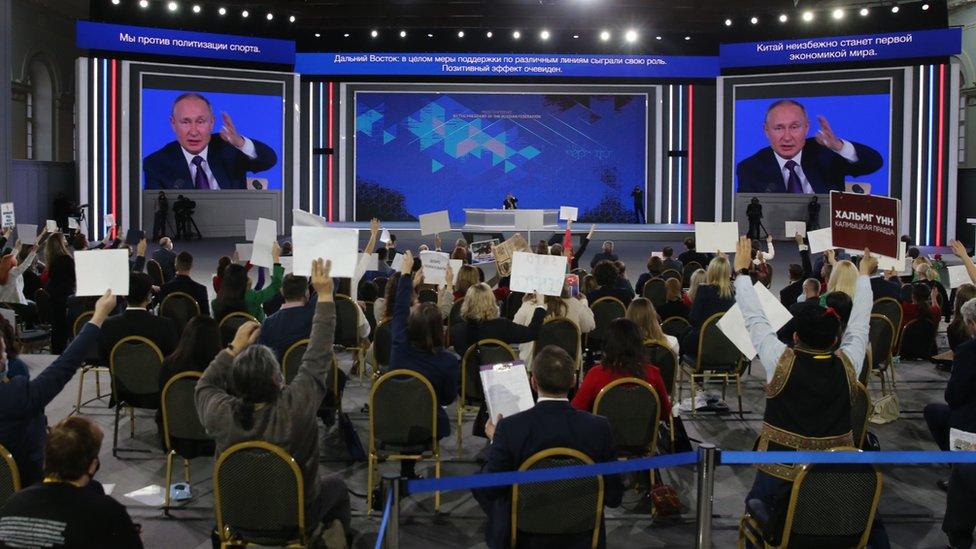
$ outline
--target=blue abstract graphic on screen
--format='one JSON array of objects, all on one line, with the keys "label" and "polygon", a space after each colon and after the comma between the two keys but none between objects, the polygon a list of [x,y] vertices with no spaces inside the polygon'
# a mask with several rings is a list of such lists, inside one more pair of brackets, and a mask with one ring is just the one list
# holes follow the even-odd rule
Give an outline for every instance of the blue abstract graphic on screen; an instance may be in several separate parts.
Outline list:
[{"label": "blue abstract graphic on screen", "polygon": [[[273,95],[202,92],[212,105],[215,117],[213,133],[218,134],[223,125],[220,113],[226,112],[231,118],[238,132],[245,137],[262,142],[274,150],[279,162],[269,170],[248,174],[248,177],[267,178],[268,188],[273,190],[282,188],[283,168],[283,118],[282,97]],[[143,88],[142,93],[142,156],[149,155],[176,139],[170,123],[173,101],[184,92],[193,90],[176,90]],[[221,139],[216,136],[211,139]]]},{"label": "blue abstract graphic on screen", "polygon": [[825,116],[836,136],[842,139],[867,145],[880,153],[884,163],[880,169],[867,175],[853,177],[848,176],[846,180],[871,183],[871,194],[888,196],[889,192],[890,133],[891,121],[890,94],[864,94],[856,95],[740,99],[735,101],[734,163],[731,169],[744,159],[770,144],[762,129],[767,108],[778,99],[795,99],[805,106],[810,122],[808,137],[814,137],[821,130],[817,116]]},{"label": "blue abstract graphic on screen", "polygon": [[645,187],[646,127],[646,95],[579,95],[519,93],[449,93],[361,92],[356,94],[356,219],[365,220],[375,216],[385,220],[416,220],[420,214],[447,209],[453,221],[464,221],[464,208],[500,208],[507,192],[517,195],[519,208],[558,208],[561,204],[580,207],[580,221],[633,222],[633,186]]}]

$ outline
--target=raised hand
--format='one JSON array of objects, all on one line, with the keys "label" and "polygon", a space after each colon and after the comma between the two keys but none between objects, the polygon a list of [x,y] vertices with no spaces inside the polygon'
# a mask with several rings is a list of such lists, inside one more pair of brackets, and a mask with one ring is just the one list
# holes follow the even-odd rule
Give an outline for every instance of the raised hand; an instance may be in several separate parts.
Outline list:
[{"label": "raised hand", "polygon": [[734,260],[734,269],[737,272],[743,269],[750,269],[752,262],[751,254],[752,246],[752,242],[747,236],[740,236],[737,242]]},{"label": "raised hand", "polygon": [[835,135],[829,123],[825,117],[819,114],[817,118],[821,129],[816,135],[816,141],[822,145],[829,148],[837,153],[843,148],[844,142]]},{"label": "raised hand", "polygon": [[100,327],[104,321],[116,307],[117,301],[111,290],[107,290],[96,302],[93,315],[90,321],[93,324]]},{"label": "raised hand", "polygon": [[334,282],[331,276],[331,269],[332,265],[330,260],[326,261],[320,258],[313,261],[311,271],[310,283],[317,294],[319,302],[329,302],[333,301],[333,294]]},{"label": "raised hand", "polygon": [[254,321],[249,321],[239,327],[230,346],[230,353],[236,355],[252,344],[256,342],[260,333],[260,324]]},{"label": "raised hand", "polygon": [[413,263],[413,255],[410,250],[406,250],[403,255],[403,259],[401,264],[401,268],[400,270],[402,275],[407,276],[411,274]]},{"label": "raised hand", "polygon": [[242,147],[245,143],[244,139],[237,131],[230,116],[225,111],[221,115],[223,124],[219,134],[225,141],[238,148]]},{"label": "raised hand", "polygon": [[871,276],[876,271],[878,262],[876,257],[872,256],[869,249],[865,248],[863,256],[859,264],[859,270],[861,275]]}]

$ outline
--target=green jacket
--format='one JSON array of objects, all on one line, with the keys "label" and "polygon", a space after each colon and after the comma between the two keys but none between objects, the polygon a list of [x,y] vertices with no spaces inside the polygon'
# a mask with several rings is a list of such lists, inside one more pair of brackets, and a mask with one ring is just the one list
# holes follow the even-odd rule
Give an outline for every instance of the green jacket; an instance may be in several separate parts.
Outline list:
[{"label": "green jacket", "polygon": [[[266,316],[263,309],[263,304],[275,296],[280,290],[284,274],[284,268],[279,264],[275,264],[273,269],[271,281],[265,287],[260,290],[256,290],[249,288],[245,293],[245,302],[246,312],[254,317],[258,322],[262,322]],[[216,299],[211,301],[211,308],[216,319],[222,316],[223,312],[218,310]]]}]

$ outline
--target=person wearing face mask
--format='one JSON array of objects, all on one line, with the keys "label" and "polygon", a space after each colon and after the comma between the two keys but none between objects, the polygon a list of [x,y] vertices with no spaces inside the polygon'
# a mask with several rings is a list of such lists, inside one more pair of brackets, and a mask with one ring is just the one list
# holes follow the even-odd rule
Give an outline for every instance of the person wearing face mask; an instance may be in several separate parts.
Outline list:
[{"label": "person wearing face mask", "polygon": [[312,263],[311,284],[317,296],[309,343],[297,373],[290,383],[285,384],[281,366],[272,349],[257,343],[261,325],[250,321],[239,328],[229,348],[220,352],[203,373],[195,392],[196,409],[204,427],[216,443],[218,455],[236,443],[248,441],[268,441],[281,447],[293,457],[301,470],[304,484],[306,524],[310,533],[322,524],[333,527],[336,520],[348,533],[351,519],[349,497],[344,481],[337,475],[323,477],[319,475],[319,454],[317,412],[330,387],[336,317],[333,295],[334,284],[330,275],[331,263],[318,259]]},{"label": "person wearing face mask", "polygon": [[64,419],[50,431],[44,449],[44,477],[42,482],[13,494],[0,511],[0,546],[11,547],[93,548],[110,547],[122,549],[141,548],[140,529],[131,519],[123,505],[106,494],[94,477],[100,467],[99,454],[103,438],[102,430],[87,418],[75,416]]},{"label": "person wearing face mask", "polygon": [[22,485],[26,486],[41,481],[44,458],[43,452],[47,426],[47,419],[44,413],[45,408],[62,390],[98,342],[102,324],[116,305],[116,299],[109,291],[96,302],[94,315],[63,353],[49,366],[33,379],[23,376],[7,377],[8,360],[2,338],[0,338],[0,444],[12,454],[20,472]]}]

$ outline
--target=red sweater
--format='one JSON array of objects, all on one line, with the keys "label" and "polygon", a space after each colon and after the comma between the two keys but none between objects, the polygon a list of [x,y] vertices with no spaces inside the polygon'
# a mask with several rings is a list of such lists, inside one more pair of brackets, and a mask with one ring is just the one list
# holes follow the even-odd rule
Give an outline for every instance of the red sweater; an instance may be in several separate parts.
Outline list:
[{"label": "red sweater", "polygon": [[[588,371],[578,391],[572,401],[572,406],[577,409],[585,411],[592,411],[597,396],[604,387],[613,381],[626,376],[615,373],[599,363]],[[670,413],[671,407],[669,396],[662,377],[657,367],[647,362],[644,366],[645,373],[644,378],[655,389],[661,402],[661,418],[665,418]]]},{"label": "red sweater", "polygon": [[[921,309],[917,304],[910,302],[902,302],[903,315],[901,329],[910,322],[921,317]],[[937,305],[930,305],[930,318],[935,320],[936,324],[942,315],[941,308]]]}]

